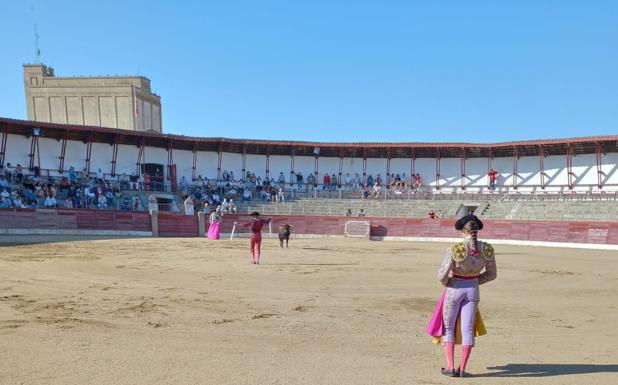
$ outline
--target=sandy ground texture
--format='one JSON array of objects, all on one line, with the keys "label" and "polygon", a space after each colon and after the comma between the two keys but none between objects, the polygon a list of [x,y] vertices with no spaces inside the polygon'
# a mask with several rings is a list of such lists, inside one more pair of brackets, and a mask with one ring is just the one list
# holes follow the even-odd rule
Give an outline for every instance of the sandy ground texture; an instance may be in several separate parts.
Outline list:
[{"label": "sandy ground texture", "polygon": [[289,249],[280,249],[276,240],[264,239],[262,265],[250,265],[247,239],[212,241],[201,239],[127,239],[71,241],[66,237],[54,243],[27,244],[50,239],[42,237],[0,237],[0,384],[261,384],[448,384],[462,381],[472,384],[618,384],[618,280],[616,252],[497,246],[498,279],[481,287],[481,309],[490,334],[478,339],[468,366],[473,378],[453,379],[438,374],[443,362],[442,349],[432,344],[423,331],[442,289],[435,276],[447,244],[388,242],[349,239],[325,240],[291,240]]}]

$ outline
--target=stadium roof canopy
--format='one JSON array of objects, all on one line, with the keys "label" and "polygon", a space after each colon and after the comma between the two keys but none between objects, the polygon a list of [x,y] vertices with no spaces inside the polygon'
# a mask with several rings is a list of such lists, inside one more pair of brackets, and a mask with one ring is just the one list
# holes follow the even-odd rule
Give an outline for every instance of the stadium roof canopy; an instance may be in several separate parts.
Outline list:
[{"label": "stadium roof canopy", "polygon": [[289,141],[274,141],[250,139],[235,139],[215,137],[194,137],[115,129],[91,126],[69,125],[0,118],[0,132],[29,136],[33,134],[34,128],[40,128],[40,137],[88,142],[145,146],[194,151],[218,151],[235,153],[308,156],[314,156],[315,146],[320,148],[319,155],[323,157],[394,158],[432,158],[436,157],[447,158],[461,157],[472,158],[501,157],[550,155],[581,154],[608,153],[618,152],[618,135],[493,143],[489,144],[461,143],[428,143],[418,142],[396,143],[344,143]]}]

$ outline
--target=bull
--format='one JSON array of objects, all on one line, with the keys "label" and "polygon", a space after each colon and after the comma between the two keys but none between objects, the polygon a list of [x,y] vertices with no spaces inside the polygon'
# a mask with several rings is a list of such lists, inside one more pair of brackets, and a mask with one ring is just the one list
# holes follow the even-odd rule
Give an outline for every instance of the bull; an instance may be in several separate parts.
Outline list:
[{"label": "bull", "polygon": [[281,248],[283,248],[283,243],[285,239],[286,248],[289,248],[288,243],[290,235],[292,231],[292,226],[288,224],[282,224],[278,226],[278,235],[280,243]]}]

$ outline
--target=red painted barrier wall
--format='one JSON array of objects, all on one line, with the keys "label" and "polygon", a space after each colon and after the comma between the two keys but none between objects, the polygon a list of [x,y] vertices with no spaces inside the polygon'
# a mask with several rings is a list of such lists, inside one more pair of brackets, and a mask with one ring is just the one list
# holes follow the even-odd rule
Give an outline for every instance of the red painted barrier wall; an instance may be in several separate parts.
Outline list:
[{"label": "red painted barrier wall", "polygon": [[198,236],[198,222],[197,215],[190,216],[184,215],[160,212],[158,214],[158,229],[160,237],[194,237]]},{"label": "red painted barrier wall", "polygon": [[7,229],[50,229],[73,230],[104,230],[127,231],[151,231],[150,216],[148,212],[105,211],[77,209],[0,209],[0,228]]},{"label": "red painted barrier wall", "polygon": [[[151,231],[150,216],[148,212],[104,211],[76,209],[0,209],[0,228],[17,229],[62,229]],[[618,244],[618,222],[577,222],[553,221],[490,220],[484,220],[485,228],[480,233],[480,238],[491,239],[502,239],[556,242],[606,244]],[[371,222],[371,236],[456,238],[461,235],[453,228],[454,220],[450,219],[434,220],[422,218],[380,218],[372,217],[365,219]],[[293,225],[295,234],[343,235],[345,223],[349,220],[358,220],[359,218],[324,216],[296,216],[282,215],[273,217],[273,233],[279,224],[288,223]],[[159,226],[159,235],[163,237],[198,237],[198,224],[197,215],[191,216],[159,212],[158,216]],[[249,221],[249,215],[232,214],[224,216],[221,232],[230,233],[234,222]],[[242,229],[238,232],[249,232],[249,229]],[[203,231],[208,229],[207,219]],[[264,234],[269,230],[265,228]]]}]

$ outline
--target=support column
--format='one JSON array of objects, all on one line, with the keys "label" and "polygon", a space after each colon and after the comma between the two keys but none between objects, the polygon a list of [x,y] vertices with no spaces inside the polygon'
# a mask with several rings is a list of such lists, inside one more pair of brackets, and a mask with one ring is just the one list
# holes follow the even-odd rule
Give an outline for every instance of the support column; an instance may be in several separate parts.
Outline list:
[{"label": "support column", "polygon": [[192,153],[193,157],[192,162],[192,181],[196,180],[197,157],[198,153],[198,142],[194,142],[193,145]]},{"label": "support column", "polygon": [[243,180],[245,179],[246,175],[246,163],[247,149],[247,145],[245,144],[243,145],[242,156],[242,175],[240,179]]},{"label": "support column", "polygon": [[488,150],[488,155],[487,178],[487,187],[490,187],[489,174],[492,168],[493,156],[493,149],[490,147]]},{"label": "support column", "polygon": [[604,174],[602,170],[602,148],[600,144],[596,142],[595,154],[596,152],[596,159],[597,173],[598,183],[597,185],[599,189],[602,189],[603,185],[603,176]]},{"label": "support column", "polygon": [[339,185],[343,185],[342,180],[343,167],[343,163],[344,155],[343,157],[344,152],[343,149],[340,149],[339,163],[338,182]]},{"label": "support column", "polygon": [[137,164],[137,173],[138,175],[142,173],[141,166],[144,162],[145,164],[145,138],[141,138],[138,146],[139,150],[138,149]]},{"label": "support column", "polygon": [[463,146],[461,149],[460,165],[461,171],[461,190],[465,190],[466,167],[466,154],[465,149]]},{"label": "support column", "polygon": [[59,158],[59,168],[58,170],[61,175],[64,171],[64,165],[66,150],[67,141],[66,136],[63,136],[62,142],[61,145],[61,152]]},{"label": "support column", "polygon": [[33,170],[35,166],[35,161],[40,171],[40,160],[39,143],[38,138],[39,140],[39,136],[32,135],[30,152],[29,157],[29,170],[31,171]]},{"label": "support column", "polygon": [[217,181],[219,181],[221,177],[222,156],[222,143],[219,143],[218,150],[218,156],[217,175]]},{"label": "support column", "polygon": [[270,167],[269,169],[270,157],[271,149],[269,146],[267,149],[266,160],[266,162],[265,167],[266,165],[265,176],[266,174],[265,179],[270,180]]},{"label": "support column", "polygon": [[[415,148],[412,148],[410,149],[411,153],[411,166],[410,185],[414,184],[412,183],[413,179],[416,173],[416,169],[415,165],[416,161],[416,153]],[[408,188],[410,187],[409,185]]]},{"label": "support column", "polygon": [[290,173],[290,179],[289,183],[291,187],[292,186],[295,184],[295,180],[293,180],[294,173],[295,153],[295,148],[293,147],[291,148],[290,165],[291,168]]},{"label": "support column", "polygon": [[439,190],[440,188],[440,182],[439,184],[440,178],[440,164],[441,166],[440,152],[439,147],[436,147],[436,156],[435,160],[436,164],[436,177],[435,186],[436,190]]},{"label": "support column", "polygon": [[518,187],[517,179],[518,177],[518,151],[517,146],[514,146],[513,160],[512,183],[514,189],[516,190]]},{"label": "support column", "polygon": [[4,127],[2,131],[2,137],[0,147],[0,167],[4,166],[5,159],[6,149],[8,138],[8,128]]},{"label": "support column", "polygon": [[541,189],[545,189],[545,176],[546,176],[544,168],[544,160],[545,156],[544,152],[544,148],[541,144],[539,147],[539,161],[540,181]]},{"label": "support column", "polygon": [[367,176],[367,156],[366,151],[367,150],[363,149],[363,176],[365,180]]},{"label": "support column", "polygon": [[171,180],[171,176],[173,164],[174,164],[173,159],[173,141],[169,139],[168,143],[168,147],[167,149],[168,153],[167,168],[167,178],[166,178],[168,181]]},{"label": "support column", "polygon": [[574,174],[572,170],[572,160],[574,152],[573,149],[570,144],[568,145],[567,146],[567,168],[568,182],[568,186],[569,190],[573,190],[573,176]]},{"label": "support column", "polygon": [[111,170],[111,175],[112,177],[116,175],[117,157],[118,153],[119,139],[120,139],[118,135],[116,135],[114,139],[113,148],[113,155],[111,165],[112,163]]},{"label": "support column", "polygon": [[388,179],[391,177],[391,158],[392,156],[390,147],[388,147],[387,150],[387,163],[386,168],[387,178],[386,182],[388,185],[389,181]]}]

